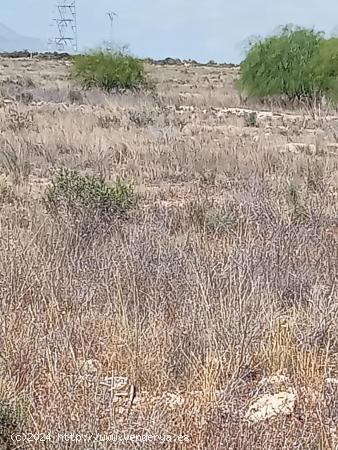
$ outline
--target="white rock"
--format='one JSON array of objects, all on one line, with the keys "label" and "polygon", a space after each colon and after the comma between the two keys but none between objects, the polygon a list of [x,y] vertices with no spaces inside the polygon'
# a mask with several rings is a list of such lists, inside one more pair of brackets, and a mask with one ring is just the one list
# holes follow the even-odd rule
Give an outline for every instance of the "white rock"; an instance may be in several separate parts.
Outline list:
[{"label": "white rock", "polygon": [[114,377],[107,377],[102,380],[100,380],[99,384],[108,387],[113,390],[120,390],[124,388],[128,385],[129,381],[128,377],[116,376]]},{"label": "white rock", "polygon": [[269,419],[276,416],[281,415],[288,415],[292,413],[295,407],[296,395],[292,388],[288,391],[280,392],[278,394],[270,395],[264,395],[259,398],[252,404],[250,406],[246,414],[247,419],[253,422],[258,422]]},{"label": "white rock", "polygon": [[178,407],[182,407],[184,405],[185,401],[185,400],[181,395],[174,393],[169,393],[169,392],[165,395],[164,399],[165,403],[170,409],[174,409]]},{"label": "white rock", "polygon": [[102,365],[101,364],[98,360],[94,359],[90,359],[85,361],[81,369],[82,375],[86,378],[92,378],[96,376],[100,373],[102,369]]}]

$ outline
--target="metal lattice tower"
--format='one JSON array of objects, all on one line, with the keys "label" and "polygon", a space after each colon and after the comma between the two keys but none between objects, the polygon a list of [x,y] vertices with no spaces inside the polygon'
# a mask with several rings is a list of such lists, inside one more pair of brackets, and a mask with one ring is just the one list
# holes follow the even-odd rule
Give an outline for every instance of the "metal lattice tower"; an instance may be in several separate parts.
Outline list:
[{"label": "metal lattice tower", "polygon": [[57,35],[50,40],[50,44],[56,47],[57,51],[67,51],[71,50],[77,53],[78,49],[77,24],[76,0],[58,0],[56,5],[56,9],[57,17],[53,19],[54,24],[56,24],[57,31]]}]

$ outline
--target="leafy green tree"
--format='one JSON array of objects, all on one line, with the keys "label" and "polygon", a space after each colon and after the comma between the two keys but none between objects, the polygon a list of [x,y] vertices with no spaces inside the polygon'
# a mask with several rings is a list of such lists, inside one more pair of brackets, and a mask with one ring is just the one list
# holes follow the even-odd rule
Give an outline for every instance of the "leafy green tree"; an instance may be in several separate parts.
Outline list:
[{"label": "leafy green tree", "polygon": [[311,69],[311,62],[324,38],[322,34],[316,31],[294,26],[286,26],[277,34],[271,37],[253,42],[247,53],[245,60],[241,63],[240,78],[238,84],[239,88],[251,96],[260,97],[280,95],[284,95],[291,99],[299,99],[303,97],[313,97],[316,93],[314,75]]},{"label": "leafy green tree", "polygon": [[311,70],[312,70],[317,88],[320,93],[325,95],[334,102],[338,102],[338,38],[335,37],[321,42],[317,53],[313,56]]}]

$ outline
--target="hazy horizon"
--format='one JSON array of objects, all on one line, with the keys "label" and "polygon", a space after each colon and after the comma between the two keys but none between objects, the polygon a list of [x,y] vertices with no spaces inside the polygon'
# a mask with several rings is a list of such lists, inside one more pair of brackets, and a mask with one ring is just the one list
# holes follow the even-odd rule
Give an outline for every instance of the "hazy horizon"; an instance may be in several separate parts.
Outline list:
[{"label": "hazy horizon", "polygon": [[[157,58],[174,57],[202,61],[215,60],[221,62],[239,63],[244,54],[245,43],[253,35],[263,36],[272,32],[279,26],[291,23],[331,33],[337,31],[338,17],[338,4],[333,0],[313,0],[309,1],[301,0],[297,2],[286,0],[282,3],[271,4],[264,0],[238,0],[234,5],[226,5],[220,0],[210,0],[208,4],[199,0],[158,0],[155,4],[149,0],[139,0],[137,8],[131,0],[117,0],[113,3],[107,0],[98,0],[94,8],[89,0],[77,0],[79,50],[96,47],[109,39],[109,22],[106,12],[112,10],[119,14],[115,22],[113,36],[115,42],[128,45],[131,51],[138,56]],[[22,0],[3,0],[1,23],[22,35],[41,39],[45,44],[52,35],[51,21],[56,15],[54,7],[55,0],[26,0],[22,6]]]}]

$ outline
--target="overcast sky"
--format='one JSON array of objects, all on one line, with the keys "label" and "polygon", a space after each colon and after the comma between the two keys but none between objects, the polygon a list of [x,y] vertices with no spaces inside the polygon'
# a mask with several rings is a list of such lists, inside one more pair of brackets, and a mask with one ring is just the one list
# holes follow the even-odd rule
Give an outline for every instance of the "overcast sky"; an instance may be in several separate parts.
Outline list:
[{"label": "overcast sky", "polygon": [[[168,56],[206,61],[212,59],[223,62],[239,62],[243,55],[243,50],[246,40],[252,35],[264,35],[270,33],[280,25],[291,23],[311,27],[331,33],[338,30],[338,0],[112,0],[77,0],[79,36],[79,48],[95,47],[109,38],[109,22],[105,12],[112,10],[117,12],[119,16],[114,26],[114,39],[119,42],[128,44],[132,52],[139,56],[147,56],[155,58],[163,58]],[[0,15],[0,22],[12,28],[19,33],[48,40],[52,33],[51,23],[55,13],[54,6],[57,0],[1,0]]]}]

